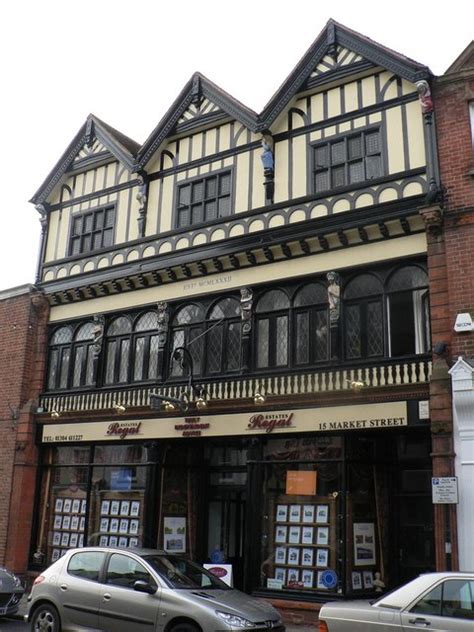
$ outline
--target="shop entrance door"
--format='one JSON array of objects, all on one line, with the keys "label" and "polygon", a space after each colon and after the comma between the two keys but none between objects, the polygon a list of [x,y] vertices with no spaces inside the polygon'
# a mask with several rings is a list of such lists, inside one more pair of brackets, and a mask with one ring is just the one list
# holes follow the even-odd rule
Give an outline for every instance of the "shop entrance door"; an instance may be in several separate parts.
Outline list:
[{"label": "shop entrance door", "polygon": [[243,580],[243,563],[245,528],[246,488],[247,476],[246,465],[246,451],[234,449],[223,448],[214,453],[209,474],[208,517],[208,559],[213,562],[219,560],[223,563],[232,564],[233,578],[233,583],[236,588],[242,588]]}]

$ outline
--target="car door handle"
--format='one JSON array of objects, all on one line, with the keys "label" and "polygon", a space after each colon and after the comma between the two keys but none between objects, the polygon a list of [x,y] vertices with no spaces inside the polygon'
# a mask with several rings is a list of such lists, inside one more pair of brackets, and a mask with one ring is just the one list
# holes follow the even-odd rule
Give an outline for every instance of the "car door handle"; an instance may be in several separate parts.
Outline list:
[{"label": "car door handle", "polygon": [[103,601],[109,601],[111,598],[112,597],[111,594],[107,593],[103,594]]},{"label": "car door handle", "polygon": [[416,617],[418,618],[413,619],[409,619],[409,623],[415,625],[430,626],[431,624],[431,622],[426,619]]},{"label": "car door handle", "polygon": [[68,585],[64,584],[61,584],[60,586],[60,590],[62,591],[66,591],[68,589]]}]

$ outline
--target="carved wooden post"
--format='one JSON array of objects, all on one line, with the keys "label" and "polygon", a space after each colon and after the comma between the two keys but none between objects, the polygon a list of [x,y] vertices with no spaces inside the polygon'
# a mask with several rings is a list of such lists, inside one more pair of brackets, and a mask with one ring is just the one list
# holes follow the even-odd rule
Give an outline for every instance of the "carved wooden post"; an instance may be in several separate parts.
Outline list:
[{"label": "carved wooden post", "polygon": [[138,226],[138,236],[141,238],[145,236],[146,224],[147,210],[148,188],[148,178],[145,172],[139,172],[137,179],[138,183],[138,192],[135,198],[139,201],[138,220],[137,218]]},{"label": "carved wooden post", "polygon": [[165,355],[166,344],[168,339],[169,325],[169,306],[167,302],[160,302],[157,304],[158,318],[158,347],[157,370],[157,377],[158,381],[163,379],[166,358]]},{"label": "carved wooden post", "polygon": [[251,341],[252,319],[253,291],[249,288],[245,287],[240,289],[241,299],[240,298],[241,320],[241,370],[245,371],[249,370],[250,359],[251,355]]},{"label": "carved wooden post", "polygon": [[329,271],[326,276],[328,282],[328,286],[327,290],[328,294],[329,314],[329,333],[330,355],[330,359],[336,359],[340,357],[340,329],[339,325],[340,321],[340,278],[338,273],[334,271]]},{"label": "carved wooden post", "polygon": [[99,361],[103,346],[105,323],[105,317],[101,314],[95,314],[93,317],[93,344],[92,348],[93,358],[93,384],[97,386],[98,377]]}]

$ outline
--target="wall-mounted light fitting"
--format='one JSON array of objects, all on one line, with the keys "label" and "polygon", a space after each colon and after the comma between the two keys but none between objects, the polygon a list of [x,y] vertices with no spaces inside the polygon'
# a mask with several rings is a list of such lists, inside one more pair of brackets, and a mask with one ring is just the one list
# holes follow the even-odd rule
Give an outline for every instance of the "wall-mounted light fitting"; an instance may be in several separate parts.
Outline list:
[{"label": "wall-mounted light fitting", "polygon": [[113,406],[117,413],[120,414],[124,413],[126,411],[126,407],[123,404],[119,403],[114,403]]}]

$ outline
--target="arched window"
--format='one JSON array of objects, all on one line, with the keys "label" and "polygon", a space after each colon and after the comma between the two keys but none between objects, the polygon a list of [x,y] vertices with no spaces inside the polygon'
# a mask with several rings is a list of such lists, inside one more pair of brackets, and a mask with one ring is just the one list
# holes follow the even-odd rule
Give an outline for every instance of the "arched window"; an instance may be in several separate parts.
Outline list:
[{"label": "arched window", "polygon": [[329,353],[328,299],[327,290],[321,283],[309,283],[298,290],[293,301],[294,312],[293,321],[293,339],[294,363],[298,366],[308,365],[327,360]]},{"label": "arched window", "polygon": [[137,320],[134,327],[134,340],[133,344],[134,350],[133,377],[133,381],[140,381],[156,379],[157,375],[158,359],[158,320],[157,313],[152,311],[142,314]]},{"label": "arched window", "polygon": [[105,384],[112,384],[148,381],[156,379],[158,362],[158,323],[157,312],[149,311],[139,315],[133,320],[131,316],[120,316],[111,322],[107,331]]},{"label": "arched window", "polygon": [[130,353],[132,328],[130,319],[124,316],[120,316],[112,321],[107,329],[106,346],[106,359],[105,384],[127,383],[128,379],[130,362]]},{"label": "arched window", "polygon": [[94,380],[93,361],[93,343],[94,333],[93,335],[94,326],[92,322],[88,322],[80,327],[77,331],[74,339],[73,352],[73,365],[72,386],[75,387],[92,385]]},{"label": "arched window", "polygon": [[55,330],[50,340],[49,347],[48,375],[47,384],[48,390],[54,390],[68,387],[68,381],[71,351],[72,335],[72,328],[68,326],[64,326]]},{"label": "arched window", "polygon": [[177,377],[188,374],[183,369],[180,362],[173,359],[174,350],[180,347],[186,347],[190,352],[193,362],[193,371],[194,375],[201,375],[203,368],[202,363],[204,344],[204,335],[203,310],[201,306],[196,304],[188,304],[179,309],[172,321],[170,372],[171,376]]},{"label": "arched window", "polygon": [[289,325],[289,300],[287,294],[281,290],[271,290],[264,293],[260,298],[257,304],[256,311],[256,368],[274,368],[287,366],[289,362],[289,337],[288,333]]},{"label": "arched window", "polygon": [[50,340],[47,385],[48,390],[75,388],[92,385],[94,380],[93,365],[93,322],[88,322],[81,325],[75,330],[70,326],[64,326],[55,330]]},{"label": "arched window", "polygon": [[384,356],[383,309],[383,286],[378,277],[372,274],[365,273],[354,277],[346,286],[344,292],[344,328],[345,358],[350,359]]},{"label": "arched window", "polygon": [[396,270],[389,278],[386,286],[389,335],[389,354],[393,357],[423,353],[429,352],[430,347],[428,278],[426,272],[420,267],[416,265],[408,265]]},{"label": "arched window", "polygon": [[241,330],[239,301],[235,298],[229,297],[218,301],[211,309],[207,321],[206,351],[207,355],[207,373],[211,374],[234,371],[240,368],[241,343],[240,334]]}]

